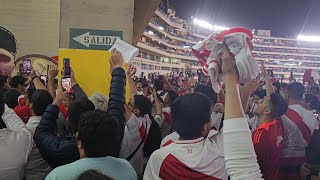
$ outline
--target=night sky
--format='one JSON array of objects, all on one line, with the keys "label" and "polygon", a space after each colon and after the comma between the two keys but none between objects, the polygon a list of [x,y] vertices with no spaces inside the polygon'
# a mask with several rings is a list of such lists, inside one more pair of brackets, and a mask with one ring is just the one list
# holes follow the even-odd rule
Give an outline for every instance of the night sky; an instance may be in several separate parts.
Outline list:
[{"label": "night sky", "polygon": [[185,19],[190,19],[191,16],[201,19],[213,24],[229,27],[243,27],[253,29],[270,29],[272,36],[295,37],[299,34],[310,35],[316,35],[320,36],[320,0],[172,0],[173,4],[176,9],[176,15]]}]

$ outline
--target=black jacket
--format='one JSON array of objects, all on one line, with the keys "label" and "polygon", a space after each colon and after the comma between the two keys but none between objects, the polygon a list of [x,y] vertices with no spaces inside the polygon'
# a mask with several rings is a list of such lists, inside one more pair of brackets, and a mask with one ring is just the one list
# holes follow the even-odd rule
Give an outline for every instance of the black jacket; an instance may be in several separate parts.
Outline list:
[{"label": "black jacket", "polygon": [[[53,168],[73,162],[79,159],[79,153],[77,147],[76,141],[74,136],[70,135],[58,136],[56,132],[57,128],[57,120],[59,112],[59,108],[54,105],[49,105],[44,113],[35,133],[34,138],[36,144],[43,158],[47,161],[49,165]],[[121,68],[115,68],[112,73],[112,77],[110,89],[108,111],[112,116],[118,120],[121,126],[123,133],[125,122],[125,112],[124,108],[125,98],[125,88],[126,78],[124,70]]]}]

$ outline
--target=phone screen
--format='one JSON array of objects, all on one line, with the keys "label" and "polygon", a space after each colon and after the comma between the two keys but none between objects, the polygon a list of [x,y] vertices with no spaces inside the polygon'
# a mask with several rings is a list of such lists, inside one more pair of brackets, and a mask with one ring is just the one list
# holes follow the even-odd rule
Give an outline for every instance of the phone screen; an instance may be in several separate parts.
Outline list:
[{"label": "phone screen", "polygon": [[24,59],[22,65],[22,71],[23,75],[28,76],[30,75],[32,69],[31,64],[31,63],[30,59]]},{"label": "phone screen", "polygon": [[71,73],[70,64],[70,59],[68,58],[64,58],[64,76],[69,77]]},{"label": "phone screen", "polygon": [[63,91],[67,91],[68,93],[71,92],[71,78],[62,78],[61,80],[61,84]]}]

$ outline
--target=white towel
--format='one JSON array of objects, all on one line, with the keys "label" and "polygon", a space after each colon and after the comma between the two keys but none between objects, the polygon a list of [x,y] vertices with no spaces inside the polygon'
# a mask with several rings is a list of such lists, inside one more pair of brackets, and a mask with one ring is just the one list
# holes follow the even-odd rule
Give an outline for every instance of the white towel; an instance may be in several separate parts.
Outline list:
[{"label": "white towel", "polygon": [[109,51],[113,50],[115,47],[117,50],[117,51],[121,52],[124,59],[126,63],[131,64],[132,59],[138,55],[139,49],[138,49],[127,43],[126,42],[119,39],[118,38],[112,47],[111,47]]},{"label": "white towel", "polygon": [[252,32],[249,30],[241,28],[235,28],[227,30],[220,32],[215,32],[210,35],[203,41],[193,46],[192,49],[194,53],[203,64],[203,71],[206,76],[206,74],[210,77],[213,89],[216,93],[220,92],[222,87],[220,82],[222,81],[221,61],[218,57],[222,49],[222,44],[224,41],[229,48],[231,53],[235,56],[236,63],[239,74],[239,82],[244,83],[257,77],[260,71],[259,65],[252,55],[250,47],[252,46],[251,41],[253,37]]}]

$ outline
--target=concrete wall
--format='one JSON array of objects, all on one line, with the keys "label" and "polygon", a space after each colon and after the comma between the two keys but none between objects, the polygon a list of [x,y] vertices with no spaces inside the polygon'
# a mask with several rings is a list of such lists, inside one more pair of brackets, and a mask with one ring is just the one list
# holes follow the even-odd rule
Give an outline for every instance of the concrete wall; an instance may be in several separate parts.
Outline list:
[{"label": "concrete wall", "polygon": [[60,0],[0,0],[0,25],[11,31],[15,35],[18,44],[18,48],[17,57],[23,56],[23,55],[35,53],[44,55],[53,56],[58,54],[59,42],[59,35],[60,13]]},{"label": "concrete wall", "polygon": [[123,31],[123,39],[127,42],[131,44],[132,40],[133,23],[134,9],[134,0],[81,0],[62,0],[61,3],[60,35],[60,48],[69,48],[69,34],[70,28],[98,29],[105,30],[112,30]]}]

